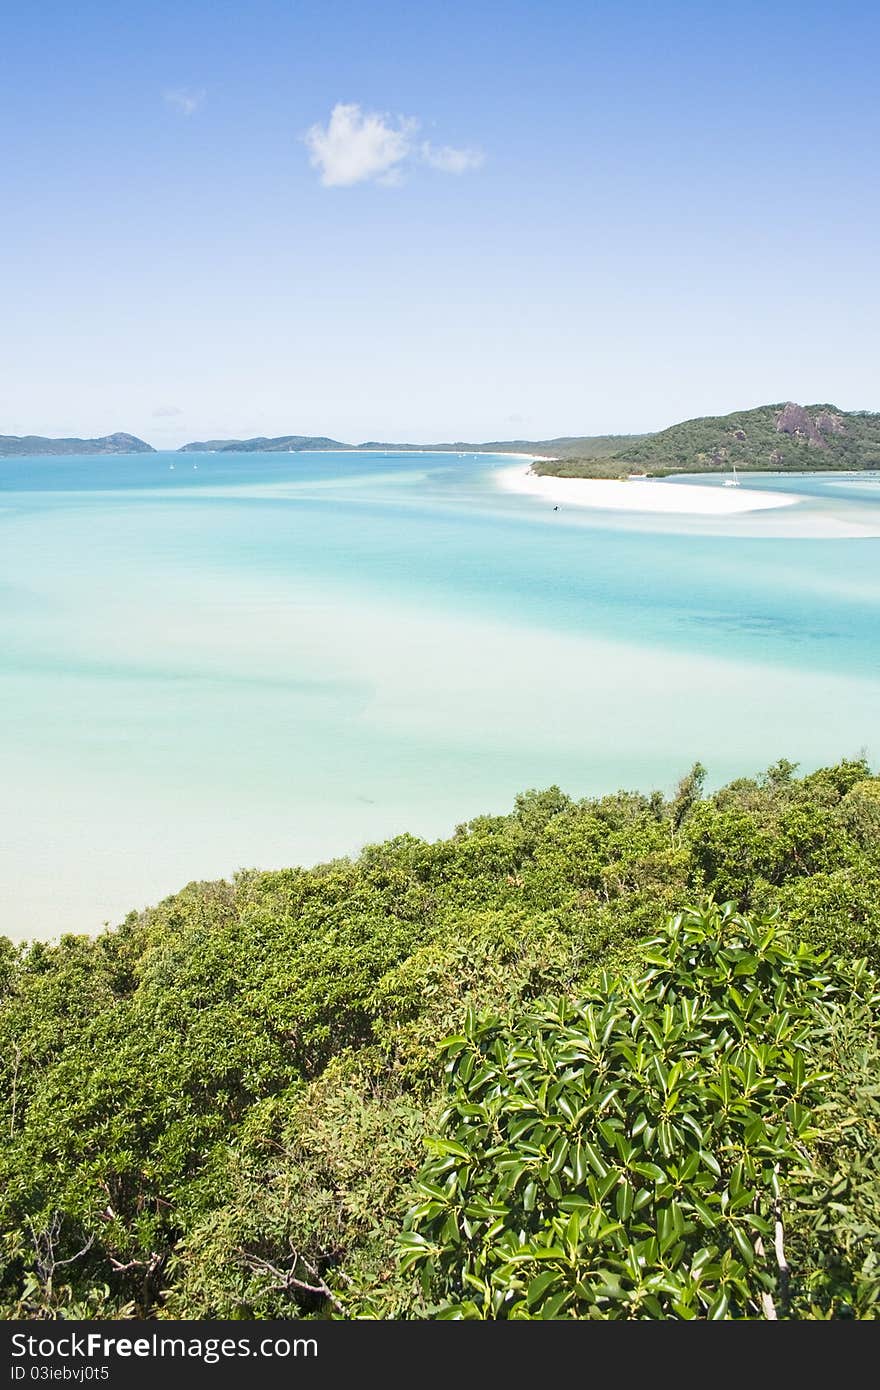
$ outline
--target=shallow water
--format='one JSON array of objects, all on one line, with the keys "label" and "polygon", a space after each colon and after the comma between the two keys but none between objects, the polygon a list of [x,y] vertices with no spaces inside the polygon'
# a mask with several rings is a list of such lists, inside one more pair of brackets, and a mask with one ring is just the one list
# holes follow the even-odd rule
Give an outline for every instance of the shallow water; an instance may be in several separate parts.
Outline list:
[{"label": "shallow water", "polygon": [[433,837],[479,811],[505,811],[517,790],[556,781],[575,796],[626,786],[668,788],[699,757],[715,782],[754,772],[783,755],[808,767],[865,749],[876,756],[880,661],[880,478],[833,475],[749,478],[749,486],[791,491],[805,500],[789,508],[725,519],[588,513],[501,491],[496,476],[511,460],[447,455],[159,455],[0,461],[0,930],[16,937],[95,929],[195,878],[225,876],[242,866],[312,862],[404,830]]}]

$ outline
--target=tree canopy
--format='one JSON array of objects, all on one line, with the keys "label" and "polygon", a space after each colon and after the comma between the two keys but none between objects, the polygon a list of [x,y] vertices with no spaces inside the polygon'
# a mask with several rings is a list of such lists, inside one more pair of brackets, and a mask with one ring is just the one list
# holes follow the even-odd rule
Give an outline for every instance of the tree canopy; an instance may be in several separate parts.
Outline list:
[{"label": "tree canopy", "polygon": [[[483,1084],[463,1073],[470,1048],[524,1048],[524,1080],[560,1049],[558,1139],[585,1077],[568,1076],[567,1049],[611,1021],[603,1065],[625,1086],[623,1044],[635,1010],[661,1029],[669,1007],[682,1034],[659,1057],[667,1073],[680,1061],[692,1082],[688,1049],[729,1050],[728,1073],[736,1096],[752,1055],[768,1151],[734,1160],[726,1147],[738,1121],[713,1110],[708,1079],[683,1108],[709,1136],[701,1146],[676,1112],[652,1120],[664,1083],[647,1073],[644,1127],[633,1135],[632,1102],[587,1095],[576,1103],[599,1167],[620,1169],[616,1116],[625,1142],[666,1146],[635,1162],[691,1164],[686,1197],[664,1193],[660,1179],[609,1188],[599,1203],[622,1228],[602,1238],[604,1249],[654,1239],[683,1244],[677,1276],[708,1248],[699,1288],[654,1291],[665,1316],[752,1315],[767,1292],[782,1316],[871,1316],[880,1223],[876,1024],[866,970],[880,967],[880,782],[859,758],[800,777],[787,762],[707,795],[697,766],[672,797],[626,791],[576,802],[556,788],[524,793],[508,816],[480,816],[433,844],[405,835],[317,868],[239,873],[233,882],[198,883],[97,937],[64,936],[56,945],[0,943],[0,1307],[3,1317],[158,1315],[162,1317],[431,1316],[469,1304],[500,1317],[519,1304],[538,1316],[570,1285],[556,1282],[493,1302],[504,1280],[496,1246],[478,1271],[466,1231],[452,1260],[430,1214],[407,1218],[450,1155],[424,1149],[430,1136],[473,1152],[484,1201],[494,1194],[499,1158],[456,1136],[466,1090]],[[575,1242],[578,1260],[596,1214],[563,1206],[607,1181],[582,1153],[551,1156],[560,1193],[523,1173],[512,1189],[504,1231],[519,1233],[518,1204],[535,1181],[527,1238]],[[712,932],[739,932],[737,946],[760,965],[736,977],[729,1036],[709,1014],[709,985],[683,989],[681,955],[656,940],[671,917],[681,940],[702,921],[698,956],[706,970]],[[786,1248],[802,1282],[782,1296],[770,1252],[767,1168],[778,1164],[786,1208]],[[751,1207],[712,1234],[694,1199],[716,1218],[738,1161]],[[601,1316],[632,1307],[636,1282],[612,1265],[622,1292],[588,1304]],[[429,1278],[406,1241],[417,1234],[437,1246]],[[734,1231],[765,1249],[750,1265]],[[554,1314],[586,1316],[579,1292]],[[776,1019],[787,1010],[792,1034],[775,1037]],[[443,1038],[473,1036],[453,1055]],[[464,1278],[488,1279],[489,1295]]]}]

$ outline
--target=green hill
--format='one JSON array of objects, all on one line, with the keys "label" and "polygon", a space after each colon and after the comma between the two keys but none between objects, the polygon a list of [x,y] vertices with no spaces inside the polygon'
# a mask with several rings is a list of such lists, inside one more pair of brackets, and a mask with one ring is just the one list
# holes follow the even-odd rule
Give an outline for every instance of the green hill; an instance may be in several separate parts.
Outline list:
[{"label": "green hill", "polygon": [[256,437],[244,440],[234,439],[225,439],[190,442],[181,447],[179,452],[224,452],[245,453],[298,452],[312,450],[324,450],[343,451],[350,450],[353,446],[325,437],[315,437],[293,435],[278,437]]},{"label": "green hill", "polygon": [[583,457],[600,458],[619,453],[621,449],[642,439],[640,435],[615,435],[557,438],[546,440],[512,440],[483,442],[461,441],[421,444],[403,442],[367,441],[354,445],[325,437],[291,435],[278,437],[256,437],[248,439],[219,439],[190,442],[181,447],[179,452],[298,452],[310,450],[416,452],[552,453],[556,457]]},{"label": "green hill", "polygon": [[655,475],[683,472],[728,472],[735,466],[740,471],[797,471],[862,470],[880,468],[880,413],[842,411],[830,404],[803,407],[791,402],[768,405],[724,416],[696,418],[632,440],[612,454],[584,450],[581,455],[536,465],[537,472],[561,476],[612,477],[637,472]]},{"label": "green hill", "polygon": [[632,443],[641,440],[644,436],[625,434],[576,437],[566,436],[543,440],[499,440],[483,442],[461,441],[427,444],[395,443],[368,441],[355,446],[358,450],[381,450],[407,452],[523,453],[551,454],[556,458],[601,458],[618,454]]},{"label": "green hill", "polygon": [[108,455],[155,452],[153,447],[131,434],[120,432],[103,437],[85,439],[75,438],[50,438],[33,435],[20,437],[0,435],[0,456]]}]

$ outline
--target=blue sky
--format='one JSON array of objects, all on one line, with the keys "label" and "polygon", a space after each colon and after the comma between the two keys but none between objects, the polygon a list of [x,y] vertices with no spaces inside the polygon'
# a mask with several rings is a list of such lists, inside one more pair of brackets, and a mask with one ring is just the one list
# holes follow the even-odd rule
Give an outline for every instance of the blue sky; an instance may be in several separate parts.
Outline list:
[{"label": "blue sky", "polygon": [[880,408],[877,332],[880,317],[879,10],[875,3],[572,3],[357,3],[295,0],[7,3],[0,36],[0,433],[96,434],[126,428],[161,446],[199,437],[304,432],[351,440],[528,437],[654,429],[681,418],[783,399],[830,400],[844,408]]}]

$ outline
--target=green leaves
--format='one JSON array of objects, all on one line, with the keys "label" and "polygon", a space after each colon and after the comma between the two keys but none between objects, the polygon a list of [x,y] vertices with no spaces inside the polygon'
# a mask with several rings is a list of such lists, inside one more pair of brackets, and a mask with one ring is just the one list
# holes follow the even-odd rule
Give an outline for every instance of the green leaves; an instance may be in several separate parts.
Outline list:
[{"label": "green leaves", "polygon": [[543,1301],[553,1287],[558,1283],[559,1277],[557,1270],[553,1269],[544,1271],[536,1276],[529,1282],[526,1293],[526,1301],[529,1307],[532,1308]]},{"label": "green leaves", "polygon": [[[431,1257],[435,1291],[454,1310],[473,1271],[489,1289],[482,1315],[496,1317],[763,1317],[762,1295],[778,1289],[779,1273],[762,1239],[809,1168],[804,1143],[814,1136],[824,1074],[810,1064],[810,1051],[852,988],[863,993],[873,985],[829,968],[820,953],[790,944],[774,919],[748,918],[713,902],[676,916],[649,952],[649,969],[635,981],[611,980],[577,1004],[549,999],[513,1024],[468,1020],[468,1036],[479,1037],[483,1065],[475,1071],[461,1052],[452,1063],[446,1137],[422,1174],[423,1192],[453,1168],[467,1187],[470,1215],[475,1191],[482,1194],[493,1217],[450,1232],[450,1211],[422,1204],[411,1223],[436,1242]],[[451,1207],[466,1200],[446,1188]]]},{"label": "green leaves", "polygon": [[[873,1316],[880,1308],[880,1193],[875,984],[857,961],[844,971],[826,949],[880,966],[880,782],[860,760],[794,779],[781,764],[766,777],[683,802],[625,792],[576,804],[557,791],[526,793],[511,816],[479,817],[436,844],[405,836],[316,869],[240,873],[234,883],[195,884],[110,932],[19,948],[0,942],[0,1316],[150,1314],[158,1301],[169,1317],[283,1317],[317,1308],[241,1267],[240,1247],[285,1269],[290,1241],[353,1301],[356,1283],[376,1316],[531,1317],[530,1281],[552,1269],[545,1299],[565,1291],[557,1316],[703,1317],[723,1286],[730,1316],[761,1311],[755,1295],[779,1292],[772,1247],[778,1191],[792,1272],[789,1315]],[[393,1270],[393,1252],[405,1210],[418,1204],[405,1270]],[[38,1249],[58,1218],[53,1257],[66,1260],[47,1289]],[[703,888],[748,905],[678,910]],[[412,1194],[428,1130],[443,1142],[427,1151],[426,1190]],[[159,1256],[153,1279],[114,1267]],[[750,1267],[733,1230],[766,1247]],[[574,1210],[580,1222],[576,1253],[564,1240]]]}]

